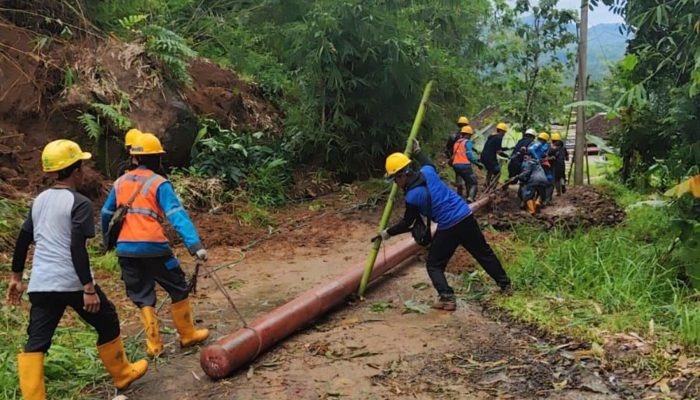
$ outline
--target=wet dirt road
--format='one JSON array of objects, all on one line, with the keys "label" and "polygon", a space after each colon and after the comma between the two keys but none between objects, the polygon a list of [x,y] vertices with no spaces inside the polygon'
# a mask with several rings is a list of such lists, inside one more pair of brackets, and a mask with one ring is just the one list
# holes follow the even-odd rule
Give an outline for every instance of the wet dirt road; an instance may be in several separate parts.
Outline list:
[{"label": "wet dirt road", "polygon": [[[621,388],[607,384],[594,360],[576,360],[569,352],[580,344],[549,343],[530,335],[526,329],[500,322],[485,315],[479,302],[461,300],[455,314],[429,310],[425,313],[407,312],[403,302],[428,305],[435,298],[421,260],[413,260],[394,270],[369,292],[366,300],[342,307],[263,354],[250,368],[241,370],[226,380],[212,381],[200,370],[198,350],[178,350],[172,334],[166,335],[166,356],[150,369],[146,376],[123,394],[132,399],[323,399],[327,398],[372,399],[404,398],[433,399],[550,398],[555,399],[616,399]],[[238,307],[249,320],[270,310],[320,282],[326,281],[364,259],[374,228],[370,218],[347,218],[342,225],[323,232],[312,232],[313,240],[304,240],[311,232],[296,232],[270,240],[247,254],[242,262],[219,271]],[[201,279],[195,314],[202,325],[212,329],[212,338],[217,338],[242,326],[222,296],[216,292],[210,279]],[[239,258],[239,253],[229,248],[217,248],[212,251],[212,265]],[[171,326],[167,313],[162,313],[163,326]],[[463,298],[472,296],[462,291]]]}]

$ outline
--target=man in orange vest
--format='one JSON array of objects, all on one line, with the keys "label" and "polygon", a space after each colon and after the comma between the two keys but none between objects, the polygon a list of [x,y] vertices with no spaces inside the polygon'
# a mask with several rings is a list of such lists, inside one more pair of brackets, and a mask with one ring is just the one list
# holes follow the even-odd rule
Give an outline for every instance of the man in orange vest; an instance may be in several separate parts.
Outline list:
[{"label": "man in orange vest", "polygon": [[467,202],[471,203],[476,199],[478,182],[476,175],[471,164],[478,165],[478,162],[473,154],[473,144],[471,140],[473,129],[469,126],[465,126],[460,129],[461,138],[455,142],[451,160],[451,164],[457,176],[462,178],[466,184],[467,190]]},{"label": "man in orange vest", "polygon": [[128,297],[140,308],[145,329],[147,353],[151,356],[158,356],[163,349],[155,307],[156,300],[155,283],[159,284],[169,295],[172,301],[171,311],[174,325],[179,335],[181,346],[186,347],[206,340],[209,334],[208,329],[196,329],[193,323],[191,307],[185,275],[171,249],[161,224],[166,218],[182,239],[190,254],[202,261],[206,260],[207,254],[191,221],[176,195],[170,182],[154,171],[161,171],[161,157],[165,152],[158,138],[150,133],[142,133],[129,151],[137,167],[116,180],[101,211],[102,231],[106,244],[110,219],[118,207],[129,207],[117,240],[116,249]]},{"label": "man in orange vest", "polygon": [[[469,125],[470,123],[469,119],[465,116],[459,116],[456,122],[458,129],[450,134],[446,143],[445,150],[445,154],[450,162],[453,156],[454,146],[457,141],[462,137],[461,133],[461,129]],[[458,194],[462,197],[463,188],[460,175],[456,174],[455,177],[455,184]]]},{"label": "man in orange vest", "polygon": [[44,377],[44,355],[49,350],[55,330],[67,307],[71,308],[87,323],[97,330],[97,346],[98,352],[117,389],[124,389],[147,372],[148,362],[143,359],[132,364],[128,361],[120,334],[120,322],[115,308],[95,280],[91,272],[86,240],[95,235],[94,213],[91,201],[76,191],[83,179],[82,162],[91,158],[91,154],[81,150],[78,144],[72,141],[61,139],[48,143],[42,153],[43,172],[55,175],[57,180],[54,186],[40,193],[33,201],[30,212],[21,229],[16,243],[7,295],[10,305],[19,305],[23,291],[22,276],[29,248],[34,242],[34,251],[28,289],[28,295],[31,306],[27,331],[28,339],[23,352],[19,354],[17,366],[22,397],[26,400],[44,400],[46,396]]}]

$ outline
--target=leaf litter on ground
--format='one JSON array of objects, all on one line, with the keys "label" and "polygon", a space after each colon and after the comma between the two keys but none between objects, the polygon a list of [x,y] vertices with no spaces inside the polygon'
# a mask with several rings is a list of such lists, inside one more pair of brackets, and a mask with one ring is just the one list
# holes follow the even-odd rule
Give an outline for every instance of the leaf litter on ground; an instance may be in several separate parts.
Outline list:
[{"label": "leaf litter on ground", "polygon": [[410,313],[414,313],[427,314],[430,308],[430,306],[412,299],[404,301],[404,307],[403,314]]}]

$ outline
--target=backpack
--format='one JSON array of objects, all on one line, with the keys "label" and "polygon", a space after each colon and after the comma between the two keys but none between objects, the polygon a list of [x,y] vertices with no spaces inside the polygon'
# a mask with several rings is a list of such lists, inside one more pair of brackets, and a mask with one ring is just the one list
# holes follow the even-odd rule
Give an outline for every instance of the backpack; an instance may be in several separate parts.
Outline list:
[{"label": "backpack", "polygon": [[132,204],[136,197],[141,191],[144,186],[158,178],[158,175],[154,173],[138,186],[138,188],[129,198],[125,204],[118,206],[111,218],[108,226],[104,246],[106,251],[109,251],[115,248],[125,219]]},{"label": "backpack", "polygon": [[426,182],[425,186],[427,197],[427,224],[424,222],[422,217],[419,217],[414,223],[411,229],[411,233],[416,243],[426,248],[432,241],[431,225],[432,211],[432,204],[430,192]]}]

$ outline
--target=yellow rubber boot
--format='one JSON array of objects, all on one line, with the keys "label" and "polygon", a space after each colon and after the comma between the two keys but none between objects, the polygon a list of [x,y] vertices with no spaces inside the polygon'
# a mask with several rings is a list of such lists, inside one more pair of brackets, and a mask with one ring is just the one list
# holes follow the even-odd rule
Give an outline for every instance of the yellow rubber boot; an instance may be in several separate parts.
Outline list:
[{"label": "yellow rubber boot", "polygon": [[526,203],[527,211],[532,215],[534,215],[537,211],[538,206],[537,205],[536,200],[532,199],[533,200],[528,200]]},{"label": "yellow rubber boot", "polygon": [[131,363],[128,362],[121,337],[118,337],[107,343],[98,346],[98,352],[105,367],[112,377],[114,385],[117,389],[124,389],[132,383],[143,376],[146,372],[148,368],[148,362],[144,359]]},{"label": "yellow rubber boot", "polygon": [[44,352],[37,352],[23,353],[18,353],[18,373],[21,392],[24,400],[46,400],[44,377]]},{"label": "yellow rubber boot", "polygon": [[185,299],[172,305],[171,310],[173,318],[173,322],[180,337],[180,342],[182,347],[187,347],[202,342],[208,338],[209,334],[208,329],[195,329],[193,323],[190,299]]},{"label": "yellow rubber boot", "polygon": [[155,308],[150,306],[148,307],[142,307],[141,312],[142,320],[144,325],[146,338],[147,354],[152,357],[158,356],[163,350],[163,345],[159,329],[159,325]]}]

